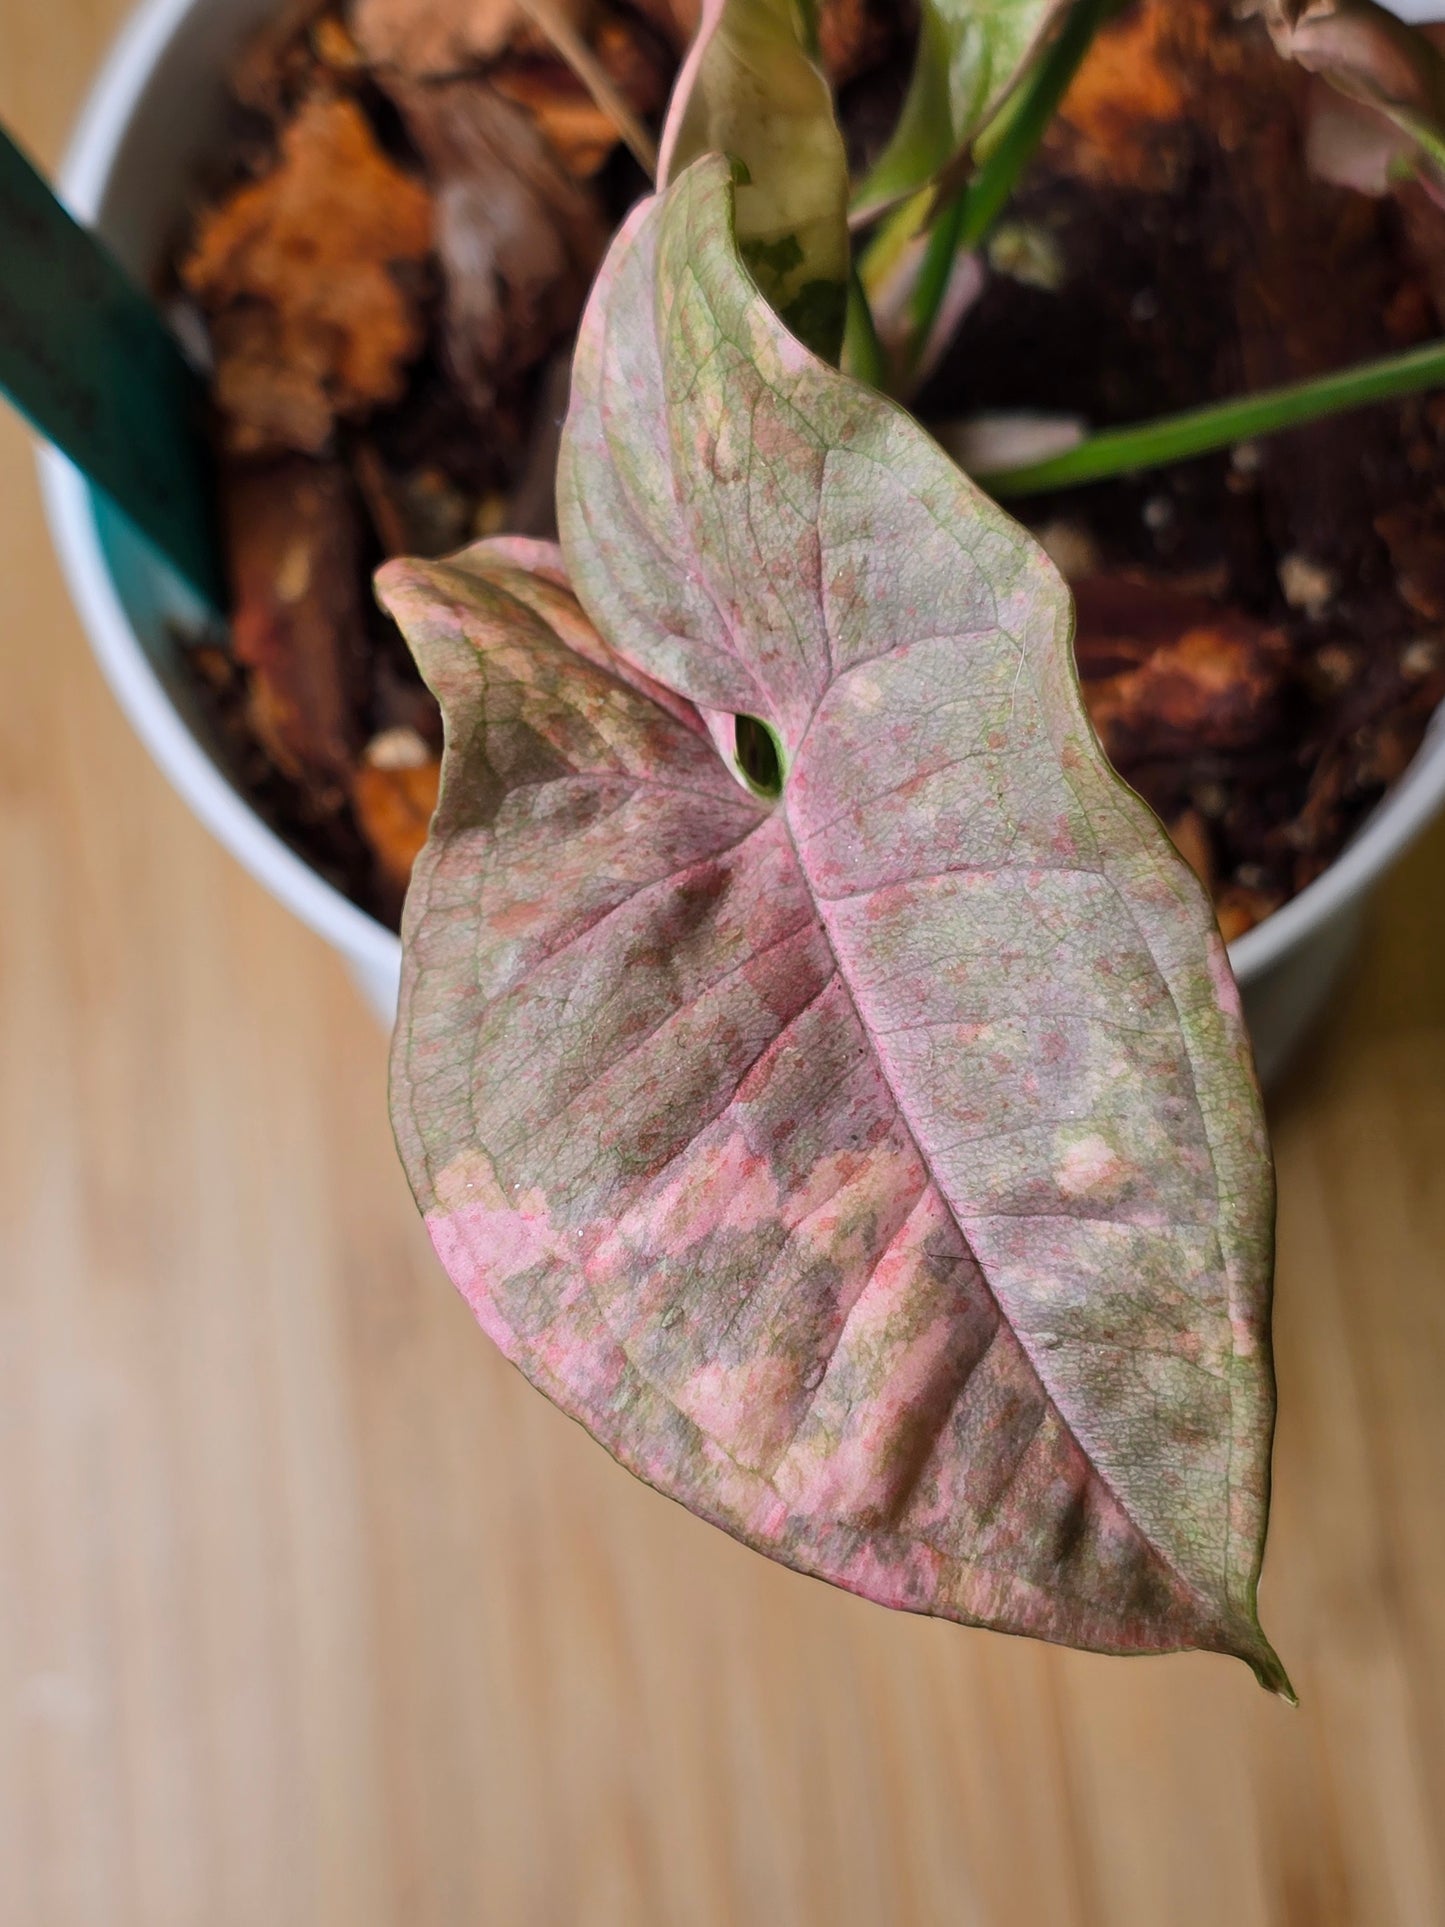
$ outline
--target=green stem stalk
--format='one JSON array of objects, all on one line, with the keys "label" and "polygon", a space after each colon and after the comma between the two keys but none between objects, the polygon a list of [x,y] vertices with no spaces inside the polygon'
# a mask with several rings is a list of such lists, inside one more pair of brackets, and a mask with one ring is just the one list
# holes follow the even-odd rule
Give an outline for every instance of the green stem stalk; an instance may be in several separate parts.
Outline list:
[{"label": "green stem stalk", "polygon": [[965,187],[938,209],[910,304],[912,328],[907,364],[912,374],[926,351],[959,251],[977,248],[989,233],[1039,144],[1101,26],[1120,6],[1123,0],[1076,0],[1058,33],[1023,86],[1002,111],[987,155]]},{"label": "green stem stalk", "polygon": [[905,375],[910,378],[915,374],[927,351],[952,273],[953,265],[962,246],[968,197],[966,190],[944,206],[938,214],[930,233],[909,305],[910,331],[904,357]]},{"label": "green stem stalk", "polygon": [[842,366],[848,374],[883,392],[887,392],[887,364],[870,303],[855,261],[851,270],[847,300]]},{"label": "green stem stalk", "polygon": [[1413,350],[1317,378],[1090,437],[1063,454],[1020,467],[976,475],[975,479],[997,497],[1012,497],[1069,487],[1175,463],[1361,406],[1445,385],[1445,341],[1437,341]]},{"label": "green stem stalk", "polygon": [[1124,0],[1076,0],[1054,40],[1049,44],[1032,75],[1000,117],[997,135],[964,192],[965,214],[961,231],[962,246],[978,246],[990,231],[1036,151],[1101,27],[1121,6]]}]

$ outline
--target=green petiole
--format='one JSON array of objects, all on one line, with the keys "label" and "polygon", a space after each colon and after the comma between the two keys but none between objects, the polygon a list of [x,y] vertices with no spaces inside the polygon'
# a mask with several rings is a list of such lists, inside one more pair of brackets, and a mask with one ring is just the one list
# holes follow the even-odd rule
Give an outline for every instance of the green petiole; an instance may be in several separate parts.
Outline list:
[{"label": "green petiole", "polygon": [[962,246],[977,247],[989,233],[1045,134],[1102,25],[1121,8],[1124,0],[1077,0],[1032,75],[979,140],[980,163],[962,194],[965,211],[960,237]]},{"label": "green petiole", "polygon": [[1375,402],[1401,397],[1445,385],[1445,341],[1437,341],[1401,354],[1251,396],[1210,405],[1151,422],[1090,436],[1063,454],[1017,468],[978,474],[975,479],[997,497],[1021,496],[1106,479],[1185,460]]},{"label": "green petiole", "polygon": [[937,211],[910,305],[912,329],[907,365],[911,374],[926,352],[958,252],[978,247],[990,231],[1037,148],[1101,26],[1120,6],[1123,0],[1078,0],[1031,75],[979,139],[987,154],[966,186]]},{"label": "green petiole", "polygon": [[855,261],[851,271],[847,299],[842,365],[845,372],[883,392],[887,393],[887,373],[886,358],[880,341],[871,307]]},{"label": "green petiole", "polygon": [[930,232],[909,306],[911,329],[905,360],[906,375],[914,375],[926,352],[947,290],[954,262],[961,248],[971,245],[964,240],[969,197],[966,190],[941,209]]}]

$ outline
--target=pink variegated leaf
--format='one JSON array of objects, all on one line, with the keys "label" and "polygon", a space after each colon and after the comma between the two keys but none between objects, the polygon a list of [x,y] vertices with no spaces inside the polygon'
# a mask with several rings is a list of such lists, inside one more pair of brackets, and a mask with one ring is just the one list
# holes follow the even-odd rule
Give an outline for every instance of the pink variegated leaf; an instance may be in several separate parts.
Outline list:
[{"label": "pink variegated leaf", "polygon": [[1238,1654],[1275,1690],[1289,1687],[1255,1617],[1273,1419],[1268,1318],[1273,1180],[1238,998],[1205,896],[1150,814],[1106,766],[1078,699],[1067,592],[1040,550],[897,407],[824,365],[787,333],[739,263],[727,166],[714,157],[637,212],[615,244],[586,314],[563,453],[558,504],[574,602],[555,556],[484,545],[446,564],[389,564],[381,585],[447,715],[442,803],[408,903],[393,1101],[399,1144],[438,1252],[485,1327],[534,1382],[640,1476],[768,1555],[887,1604],[1118,1653],[1200,1648]]}]

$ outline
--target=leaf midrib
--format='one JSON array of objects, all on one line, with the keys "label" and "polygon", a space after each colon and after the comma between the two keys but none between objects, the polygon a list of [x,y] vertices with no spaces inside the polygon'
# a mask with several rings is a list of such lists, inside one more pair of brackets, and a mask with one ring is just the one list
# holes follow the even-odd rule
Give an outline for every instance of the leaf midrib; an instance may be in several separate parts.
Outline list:
[{"label": "leaf midrib", "polygon": [[1044,1398],[1101,1487],[1110,1495],[1141,1540],[1187,1595],[1203,1608],[1209,1625],[1222,1631],[1218,1604],[1205,1593],[1136,1517],[1131,1507],[1085,1446],[1070,1416],[1053,1391],[1033,1349],[1009,1317],[953,1203],[942,1186],[907,1105],[889,1073],[888,1066],[852,984],[820,899],[815,892],[793,829],[785,791],[781,811],[790,844],[818,916],[819,925],[833,957],[839,981],[873,1053],[880,1073],[917,1157],[944,1204],[970,1254],[1003,1326],[1010,1332],[1029,1365]]}]

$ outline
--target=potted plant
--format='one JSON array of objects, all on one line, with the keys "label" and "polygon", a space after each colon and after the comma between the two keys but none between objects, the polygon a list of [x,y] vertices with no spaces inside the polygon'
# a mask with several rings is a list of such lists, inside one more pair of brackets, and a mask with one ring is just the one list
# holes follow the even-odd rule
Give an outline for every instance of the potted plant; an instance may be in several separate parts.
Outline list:
[{"label": "potted plant", "polygon": [[[120,519],[57,457],[41,462],[55,540],[98,657],[131,720],[190,805],[265,885],[337,947],[383,1014],[394,1011],[400,951],[393,930],[348,895],[322,861],[276,829],[237,776],[211,711],[200,707],[192,657],[177,640],[193,628],[197,612]],[[191,202],[192,182],[213,175],[217,147],[232,111],[225,75],[247,41],[273,17],[268,0],[227,0],[201,8],[181,0],[150,0],[135,16],[97,84],[62,172],[62,186],[75,211],[97,226],[142,280],[161,273]],[[1274,1074],[1324,999],[1351,941],[1360,903],[1374,881],[1436,807],[1445,776],[1433,731],[1419,755],[1326,869],[1256,927],[1232,938],[1231,951],[1264,1075]]]},{"label": "potted plant", "polygon": [[[1079,707],[1067,591],[1044,554],[880,388],[911,383],[932,360],[941,319],[970,299],[970,268],[1109,6],[1020,6],[980,20],[931,5],[901,124],[862,182],[854,213],[886,223],[853,267],[846,157],[803,8],[764,0],[707,6],[663,136],[661,187],[623,226],[593,291],[576,361],[559,480],[562,550],[506,539],[381,578],[448,720],[443,799],[411,896],[396,1079],[398,1136],[440,1252],[488,1328],[529,1375],[645,1477],[774,1555],[891,1603],[1124,1652],[1199,1645],[1244,1656],[1267,1685],[1289,1690],[1254,1616],[1273,1414],[1266,1323],[1272,1191],[1248,1044],[1210,903],[1151,815],[1113,775]],[[1039,491],[1244,439],[1359,397],[1420,389],[1439,373],[1429,351],[1113,438],[1067,432],[1040,461],[1017,459],[1018,421],[971,423],[965,447],[996,488]],[[1269,21],[1285,49],[1326,67],[1393,127],[1390,165],[1433,167],[1432,68],[1345,62],[1314,8],[1278,8]],[[1016,260],[1047,276],[1047,234],[1022,232]]]}]

